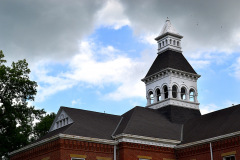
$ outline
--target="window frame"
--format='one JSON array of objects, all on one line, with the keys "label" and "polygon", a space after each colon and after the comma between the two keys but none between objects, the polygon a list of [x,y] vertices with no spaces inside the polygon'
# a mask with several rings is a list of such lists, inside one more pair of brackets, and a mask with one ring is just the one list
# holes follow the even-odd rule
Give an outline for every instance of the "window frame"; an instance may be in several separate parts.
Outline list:
[{"label": "window frame", "polygon": [[227,160],[227,158],[235,157],[234,158],[234,160],[236,160],[236,158],[235,154],[231,155],[225,156],[224,155],[223,160]]}]

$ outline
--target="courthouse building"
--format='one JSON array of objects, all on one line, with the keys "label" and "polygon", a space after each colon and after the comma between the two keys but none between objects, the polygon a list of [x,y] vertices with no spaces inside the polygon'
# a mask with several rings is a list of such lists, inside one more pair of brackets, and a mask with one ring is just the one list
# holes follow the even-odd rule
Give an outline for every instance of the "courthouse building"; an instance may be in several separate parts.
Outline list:
[{"label": "courthouse building", "polygon": [[122,115],[114,115],[73,108],[64,107],[60,107],[56,117],[48,133],[36,142],[10,153],[11,160],[240,160],[240,105],[233,106],[207,114],[201,115],[199,108],[197,82],[200,77],[184,57],[181,47],[181,41],[183,36],[176,32],[170,21],[167,20],[159,36],[155,38],[158,45],[157,57],[150,68],[146,75],[142,80],[146,86],[146,93],[147,105],[144,107],[136,106]]}]

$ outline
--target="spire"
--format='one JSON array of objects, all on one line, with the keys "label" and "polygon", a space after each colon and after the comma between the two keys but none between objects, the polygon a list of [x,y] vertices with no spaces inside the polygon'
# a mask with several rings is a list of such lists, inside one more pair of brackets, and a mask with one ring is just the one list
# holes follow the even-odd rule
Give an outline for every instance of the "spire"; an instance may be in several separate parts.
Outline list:
[{"label": "spire", "polygon": [[159,36],[154,39],[158,42],[158,54],[160,54],[165,51],[168,50],[172,50],[176,51],[181,52],[181,40],[183,37],[184,36],[180,35],[172,25],[168,17],[165,23]]},{"label": "spire", "polygon": [[177,33],[176,29],[173,27],[168,17],[167,18],[166,22],[165,20],[165,25],[163,26],[162,31],[161,31],[159,36],[160,36],[166,33],[171,33],[179,35],[179,33]]}]

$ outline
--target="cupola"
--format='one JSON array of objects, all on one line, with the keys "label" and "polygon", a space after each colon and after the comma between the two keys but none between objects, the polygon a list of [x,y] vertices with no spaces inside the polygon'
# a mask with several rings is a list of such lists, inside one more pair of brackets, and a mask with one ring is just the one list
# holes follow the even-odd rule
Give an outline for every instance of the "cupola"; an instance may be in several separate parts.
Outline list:
[{"label": "cupola", "polygon": [[167,17],[167,19],[164,26],[163,27],[161,32],[158,37],[155,38],[155,39],[158,43],[158,54],[159,54],[165,51],[165,50],[170,49],[176,51],[181,51],[181,39],[184,37],[180,35],[172,25],[169,19]]},{"label": "cupola", "polygon": [[158,44],[158,54],[156,58],[145,77],[141,80],[146,84],[146,91],[147,107],[155,109],[170,105],[189,108],[194,109],[199,109],[199,105],[197,97],[198,96],[197,83],[199,76],[186,59],[182,53],[181,48],[181,40],[183,36],[176,32],[169,19],[167,19],[163,28],[159,36],[155,39]]}]

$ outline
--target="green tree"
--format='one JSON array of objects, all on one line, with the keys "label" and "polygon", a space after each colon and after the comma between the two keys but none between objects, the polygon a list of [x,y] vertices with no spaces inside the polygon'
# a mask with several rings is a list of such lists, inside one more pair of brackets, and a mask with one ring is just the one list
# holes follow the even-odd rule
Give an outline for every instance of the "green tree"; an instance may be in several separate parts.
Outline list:
[{"label": "green tree", "polygon": [[51,113],[49,114],[48,114],[45,116],[41,118],[40,122],[36,123],[36,125],[35,125],[33,130],[34,134],[34,138],[33,140],[39,139],[40,138],[46,134],[47,134],[56,116],[56,114],[55,113]]},{"label": "green tree", "polygon": [[7,157],[9,152],[13,151],[22,147],[30,143],[30,138],[32,133],[33,127],[33,120],[36,119],[41,119],[41,118],[45,112],[44,110],[39,110],[34,108],[34,106],[28,106],[28,101],[34,101],[34,98],[37,92],[37,82],[29,80],[30,69],[28,68],[28,64],[25,59],[17,62],[12,62],[11,66],[5,65],[6,61],[4,58],[4,55],[2,51],[0,51],[0,158]]}]

